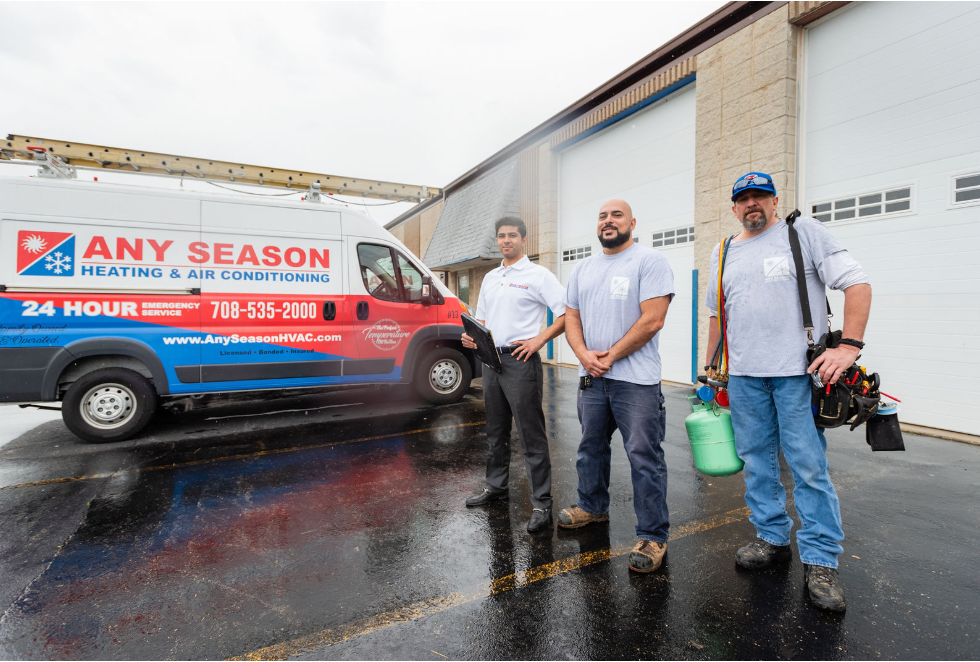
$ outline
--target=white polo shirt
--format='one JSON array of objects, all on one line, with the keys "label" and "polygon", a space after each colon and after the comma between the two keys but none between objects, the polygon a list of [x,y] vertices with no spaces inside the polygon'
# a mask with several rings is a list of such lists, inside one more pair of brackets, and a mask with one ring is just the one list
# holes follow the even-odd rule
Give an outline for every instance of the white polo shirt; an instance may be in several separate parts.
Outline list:
[{"label": "white polo shirt", "polygon": [[533,263],[524,255],[519,261],[509,267],[501,266],[491,271],[484,277],[478,299],[476,318],[483,321],[493,334],[494,340],[498,346],[512,345],[515,341],[529,339],[538,335],[546,309],[550,307],[556,319],[565,314],[565,290],[553,273],[544,267]]}]

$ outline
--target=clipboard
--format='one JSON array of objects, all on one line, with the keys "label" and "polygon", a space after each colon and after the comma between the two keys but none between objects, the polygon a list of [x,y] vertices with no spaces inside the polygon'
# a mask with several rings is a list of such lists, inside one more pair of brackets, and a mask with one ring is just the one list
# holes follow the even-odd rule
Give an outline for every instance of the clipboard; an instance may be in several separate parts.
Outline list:
[{"label": "clipboard", "polygon": [[464,327],[465,333],[471,337],[477,345],[476,356],[487,366],[499,374],[503,371],[500,359],[491,331],[468,314],[462,312],[460,316]]}]

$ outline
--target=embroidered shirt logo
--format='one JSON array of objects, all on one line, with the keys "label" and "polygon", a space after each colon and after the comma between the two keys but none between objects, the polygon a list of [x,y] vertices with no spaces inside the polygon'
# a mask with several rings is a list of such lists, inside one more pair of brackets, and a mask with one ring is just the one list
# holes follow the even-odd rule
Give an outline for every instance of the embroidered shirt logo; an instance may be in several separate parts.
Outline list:
[{"label": "embroidered shirt logo", "polygon": [[617,300],[627,300],[629,292],[629,277],[612,277],[610,285],[610,298]]},{"label": "embroidered shirt logo", "polygon": [[786,256],[776,256],[774,257],[765,258],[764,263],[764,272],[766,282],[777,282],[791,279],[791,274],[789,264],[789,258]]},{"label": "embroidered shirt logo", "polygon": [[515,283],[510,283],[509,286],[526,290],[530,290],[528,285],[519,284]]}]

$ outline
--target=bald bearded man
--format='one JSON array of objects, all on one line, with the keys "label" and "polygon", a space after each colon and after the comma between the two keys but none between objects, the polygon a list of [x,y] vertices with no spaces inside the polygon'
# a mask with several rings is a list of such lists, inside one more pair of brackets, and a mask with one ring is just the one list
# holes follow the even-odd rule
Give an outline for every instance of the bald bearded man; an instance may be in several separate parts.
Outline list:
[{"label": "bald bearded man", "polygon": [[580,363],[580,389],[576,405],[583,434],[577,456],[578,503],[558,513],[559,527],[574,528],[608,520],[611,446],[611,436],[619,428],[631,467],[637,541],[629,556],[629,568],[637,572],[653,572],[661,566],[666,550],[669,522],[666,500],[667,470],[661,445],[665,435],[665,401],[660,389],[661,373],[658,336],[674,293],[672,269],[659,251],[633,243],[631,234],[637,225],[630,206],[623,200],[614,199],[604,203],[599,211],[597,233],[604,252],[581,261],[570,275],[566,295],[566,338]]}]

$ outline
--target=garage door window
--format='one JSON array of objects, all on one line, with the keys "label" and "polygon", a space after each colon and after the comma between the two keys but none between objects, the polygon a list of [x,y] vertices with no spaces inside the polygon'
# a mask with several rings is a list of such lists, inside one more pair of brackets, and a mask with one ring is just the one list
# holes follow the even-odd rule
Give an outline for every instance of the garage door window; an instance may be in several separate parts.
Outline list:
[{"label": "garage door window", "polygon": [[822,222],[840,221],[872,217],[875,218],[906,213],[911,210],[912,192],[912,186],[882,190],[815,204],[811,206],[811,215],[816,219]]},{"label": "garage door window", "polygon": [[980,172],[970,174],[953,176],[952,181],[952,194],[951,206],[956,207],[977,205],[980,204]]},{"label": "garage door window", "polygon": [[666,231],[653,233],[652,247],[663,247],[692,242],[694,241],[694,226],[689,226]]},{"label": "garage door window", "polygon": [[562,262],[570,262],[586,258],[591,256],[591,246],[586,246],[563,250]]}]

